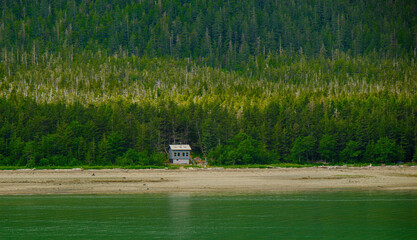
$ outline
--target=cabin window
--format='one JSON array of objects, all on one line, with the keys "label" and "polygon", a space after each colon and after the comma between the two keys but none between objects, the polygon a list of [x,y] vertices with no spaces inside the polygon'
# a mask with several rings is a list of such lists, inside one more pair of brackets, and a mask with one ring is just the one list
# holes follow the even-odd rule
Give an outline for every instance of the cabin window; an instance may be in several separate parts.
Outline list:
[{"label": "cabin window", "polygon": [[185,156],[185,152],[183,152],[183,156]]},{"label": "cabin window", "polygon": [[189,153],[187,151],[186,154],[187,158],[189,155]]},{"label": "cabin window", "polygon": [[175,153],[174,151],[174,157],[178,156],[177,155],[176,151]]}]

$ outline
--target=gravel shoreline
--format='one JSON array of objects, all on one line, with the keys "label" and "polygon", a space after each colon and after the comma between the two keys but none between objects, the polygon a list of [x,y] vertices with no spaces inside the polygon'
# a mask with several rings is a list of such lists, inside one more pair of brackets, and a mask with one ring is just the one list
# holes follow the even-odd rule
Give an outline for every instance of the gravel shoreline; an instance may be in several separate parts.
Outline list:
[{"label": "gravel shoreline", "polygon": [[0,170],[0,195],[49,194],[130,194],[159,193],[228,194],[273,193],[279,193],[303,191],[367,191],[371,190],[390,191],[417,191],[417,166],[344,167],[330,167],[290,168],[253,169],[193,168],[172,170],[158,169],[110,169],[94,170],[72,169],[42,170],[31,169],[11,170]]}]

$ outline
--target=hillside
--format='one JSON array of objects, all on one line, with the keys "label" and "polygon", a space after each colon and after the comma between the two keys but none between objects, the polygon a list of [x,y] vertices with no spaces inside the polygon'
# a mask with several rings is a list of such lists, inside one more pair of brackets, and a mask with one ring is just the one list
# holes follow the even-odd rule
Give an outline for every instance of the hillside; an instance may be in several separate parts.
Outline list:
[{"label": "hillside", "polygon": [[170,142],[186,142],[191,144],[195,154],[208,155],[212,164],[242,164],[319,161],[356,163],[361,162],[387,163],[416,160],[417,118],[417,66],[416,60],[417,34],[417,4],[412,1],[197,1],[110,1],[4,1],[1,7],[0,36],[0,165],[133,165],[162,164],[165,159],[164,153]]}]

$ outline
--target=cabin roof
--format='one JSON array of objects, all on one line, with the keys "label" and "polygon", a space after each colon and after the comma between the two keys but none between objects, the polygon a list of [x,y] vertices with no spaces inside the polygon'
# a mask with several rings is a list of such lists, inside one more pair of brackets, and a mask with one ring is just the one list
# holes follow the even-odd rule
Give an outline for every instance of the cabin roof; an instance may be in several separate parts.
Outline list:
[{"label": "cabin roof", "polygon": [[186,151],[187,150],[191,151],[191,149],[190,145],[186,144],[173,144],[168,146],[171,148],[169,149],[174,150],[182,150]]}]

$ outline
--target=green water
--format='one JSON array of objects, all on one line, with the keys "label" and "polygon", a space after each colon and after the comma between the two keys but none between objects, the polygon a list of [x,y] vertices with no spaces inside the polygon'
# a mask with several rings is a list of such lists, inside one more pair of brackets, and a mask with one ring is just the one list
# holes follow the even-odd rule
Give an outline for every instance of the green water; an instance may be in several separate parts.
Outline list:
[{"label": "green water", "polygon": [[0,196],[0,239],[417,239],[417,192],[370,192],[334,192],[328,193],[286,194],[276,195],[199,196],[182,194],[146,195],[59,195],[37,196]]}]

